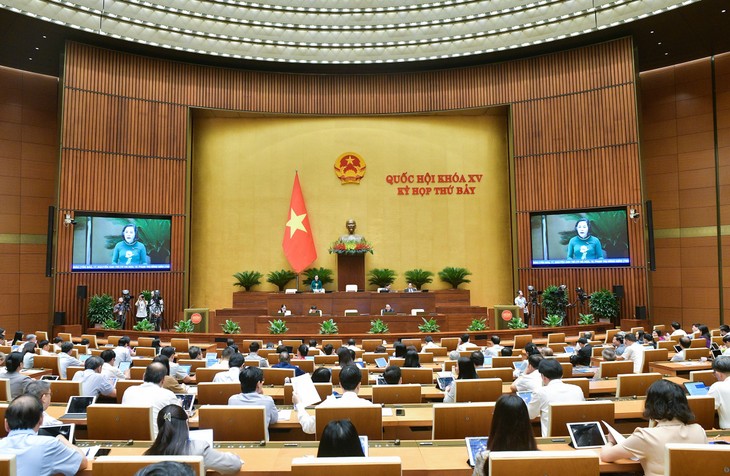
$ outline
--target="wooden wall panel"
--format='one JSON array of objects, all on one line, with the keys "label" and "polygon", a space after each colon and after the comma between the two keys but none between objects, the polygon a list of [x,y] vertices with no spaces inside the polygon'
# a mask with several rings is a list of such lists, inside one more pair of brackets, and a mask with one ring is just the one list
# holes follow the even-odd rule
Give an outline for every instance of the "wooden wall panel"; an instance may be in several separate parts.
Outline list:
[{"label": "wooden wall panel", "polygon": [[[624,284],[629,288],[624,309],[646,302],[646,272],[644,263],[642,226],[632,227],[632,268],[601,270],[529,270],[529,228],[524,228],[527,212],[591,206],[633,206],[641,202],[632,40],[624,39],[538,57],[470,68],[429,72],[361,75],[317,75],[260,73],[169,62],[71,43],[67,44],[64,87],[61,204],[62,210],[88,209],[178,215],[186,197],[185,164],[188,107],[215,108],[278,114],[354,115],[428,113],[509,104],[512,108],[515,161],[514,187],[517,192],[519,283],[524,288],[533,278],[554,284],[583,281],[584,288]],[[143,184],[144,191],[136,195],[130,190],[114,196],[108,189],[121,166],[133,168],[140,165],[169,173],[170,186],[157,188],[149,182]],[[56,306],[73,306],[76,275],[56,281]],[[101,288],[115,290],[123,280],[118,274],[86,276]],[[59,232],[59,267],[69,266],[69,236]],[[162,282],[182,294],[184,275],[159,273]],[[174,259],[182,255],[185,240],[176,238]],[[186,215],[175,222],[174,232],[182,237]]]}]

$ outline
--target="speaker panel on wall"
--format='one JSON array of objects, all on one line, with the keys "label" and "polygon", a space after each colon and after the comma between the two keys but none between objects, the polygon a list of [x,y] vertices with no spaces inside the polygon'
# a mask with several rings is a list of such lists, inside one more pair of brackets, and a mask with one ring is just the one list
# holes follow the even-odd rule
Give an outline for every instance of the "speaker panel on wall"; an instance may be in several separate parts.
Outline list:
[{"label": "speaker panel on wall", "polygon": [[60,311],[56,311],[58,312],[54,312],[54,325],[65,325],[66,321],[66,312]]},{"label": "speaker panel on wall", "polygon": [[622,285],[614,285],[613,288],[613,293],[616,297],[618,299],[623,299],[624,297],[624,286]]},{"label": "speaker panel on wall", "polygon": [[646,306],[636,306],[635,311],[635,318],[637,319],[646,320],[647,316]]},{"label": "speaker panel on wall", "polygon": [[647,227],[648,254],[649,266],[650,271],[656,271],[656,261],[653,222],[652,201],[648,199],[645,204],[645,211]]},{"label": "speaker panel on wall", "polygon": [[87,285],[78,285],[77,288],[77,298],[83,300],[87,299],[87,294],[88,288],[87,290]]},{"label": "speaker panel on wall", "polygon": [[52,269],[53,247],[53,235],[55,223],[55,206],[49,206],[48,209],[47,234],[46,251],[46,256],[45,277],[52,277]]}]

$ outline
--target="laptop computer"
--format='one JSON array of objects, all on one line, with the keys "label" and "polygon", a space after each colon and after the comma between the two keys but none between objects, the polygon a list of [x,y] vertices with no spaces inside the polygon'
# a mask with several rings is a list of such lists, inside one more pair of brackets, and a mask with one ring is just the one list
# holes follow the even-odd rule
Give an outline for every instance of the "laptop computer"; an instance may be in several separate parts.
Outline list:
[{"label": "laptop computer", "polygon": [[475,467],[477,455],[483,452],[487,449],[488,437],[466,437],[465,439],[468,456],[468,462],[471,467]]},{"label": "laptop computer", "polygon": [[95,402],[96,398],[95,396],[71,396],[68,401],[65,414],[60,419],[85,419],[87,416],[87,407]]},{"label": "laptop computer", "polygon": [[599,448],[605,446],[607,443],[601,427],[598,421],[592,422],[567,423],[568,431],[570,435],[572,444],[575,449],[580,449]]},{"label": "laptop computer", "polygon": [[38,435],[56,437],[60,435],[64,436],[68,441],[73,443],[74,440],[75,424],[62,424],[60,425],[41,426],[38,431]]},{"label": "laptop computer", "polygon": [[708,387],[702,382],[684,382],[683,384],[687,390],[690,396],[698,396],[707,395],[709,391],[709,387]]},{"label": "laptop computer", "polygon": [[378,368],[386,368],[388,363],[386,359],[381,357],[374,359],[374,361],[375,363]]},{"label": "laptop computer", "polygon": [[190,375],[190,374],[192,367],[191,365],[179,365],[178,368],[178,373],[183,373],[186,375]]},{"label": "laptop computer", "polygon": [[180,401],[182,407],[189,415],[193,413],[194,409],[195,395],[191,394],[174,394]]}]

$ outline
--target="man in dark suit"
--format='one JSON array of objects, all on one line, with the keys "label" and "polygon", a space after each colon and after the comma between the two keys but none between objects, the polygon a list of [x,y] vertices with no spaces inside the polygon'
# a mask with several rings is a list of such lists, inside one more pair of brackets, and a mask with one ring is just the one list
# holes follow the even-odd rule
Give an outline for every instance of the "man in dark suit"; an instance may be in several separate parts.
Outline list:
[{"label": "man in dark suit", "polygon": [[570,356],[570,361],[573,366],[581,365],[584,366],[590,366],[592,354],[592,346],[586,337],[582,337],[578,339],[576,346],[577,350],[576,354]]}]

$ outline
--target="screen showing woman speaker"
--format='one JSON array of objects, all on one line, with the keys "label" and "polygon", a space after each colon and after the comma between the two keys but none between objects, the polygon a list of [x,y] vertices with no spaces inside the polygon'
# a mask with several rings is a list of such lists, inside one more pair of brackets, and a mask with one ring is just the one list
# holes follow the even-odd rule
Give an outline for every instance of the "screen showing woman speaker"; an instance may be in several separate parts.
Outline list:
[{"label": "screen showing woman speaker", "polygon": [[614,208],[610,209],[601,209],[532,213],[530,217],[531,227],[532,267],[552,267],[556,266],[579,267],[626,266],[630,264],[629,245],[627,225],[627,214],[625,208]]},{"label": "screen showing woman speaker", "polygon": [[91,215],[83,215],[75,214],[72,271],[147,270],[170,270],[171,228],[171,217]]}]

